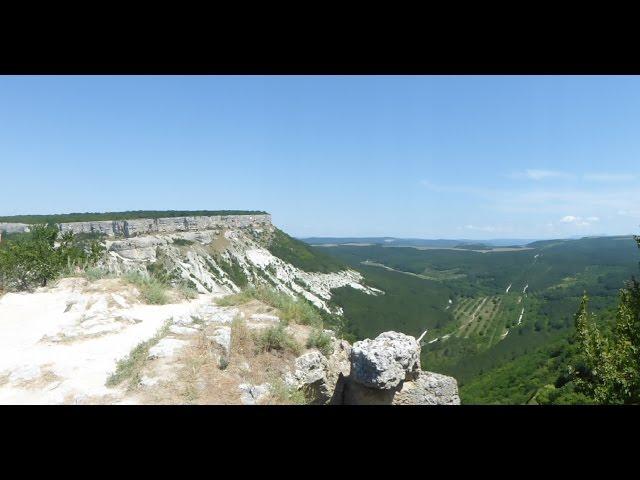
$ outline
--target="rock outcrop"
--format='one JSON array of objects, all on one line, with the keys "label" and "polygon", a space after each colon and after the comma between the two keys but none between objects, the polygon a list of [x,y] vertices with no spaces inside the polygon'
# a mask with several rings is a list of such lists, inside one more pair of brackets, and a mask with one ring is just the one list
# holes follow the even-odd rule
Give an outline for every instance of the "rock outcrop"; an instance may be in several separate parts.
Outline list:
[{"label": "rock outcrop", "polygon": [[318,351],[308,352],[296,359],[294,372],[285,377],[285,381],[289,386],[303,390],[311,403],[322,404],[376,405],[460,405],[456,379],[451,377],[421,370],[419,360],[421,347],[415,338],[401,333],[389,331],[381,334],[373,340],[369,339],[355,343],[352,348],[346,341],[333,339],[331,354],[326,357]]},{"label": "rock outcrop", "polygon": [[[96,233],[111,237],[130,237],[160,233],[169,233],[195,231],[223,228],[263,227],[271,225],[271,216],[267,213],[257,215],[230,215],[173,217],[148,219],[115,220],[59,223],[57,225],[61,232],[86,233]],[[29,225],[21,223],[0,223],[0,231],[6,231],[10,233],[29,231]]]},{"label": "rock outcrop", "polygon": [[370,388],[388,390],[396,387],[415,371],[419,369],[420,346],[415,338],[401,333],[390,331],[381,334],[373,340],[367,339],[363,341],[356,342],[353,346],[351,357],[351,373],[353,381]]}]

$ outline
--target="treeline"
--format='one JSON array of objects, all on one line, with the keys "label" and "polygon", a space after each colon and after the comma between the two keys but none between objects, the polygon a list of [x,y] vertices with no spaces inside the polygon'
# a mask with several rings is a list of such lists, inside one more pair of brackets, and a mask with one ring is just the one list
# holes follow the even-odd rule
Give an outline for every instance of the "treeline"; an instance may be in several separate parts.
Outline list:
[{"label": "treeline", "polygon": [[189,210],[185,211],[171,210],[164,211],[152,210],[137,210],[133,211],[113,212],[93,212],[45,215],[27,215],[5,216],[0,217],[0,222],[35,224],[99,221],[120,220],[167,218],[187,216],[208,216],[231,215],[255,215],[268,214],[264,211],[248,210]]},{"label": "treeline", "polygon": [[88,239],[74,236],[70,231],[61,235],[56,226],[39,224],[32,227],[30,232],[0,243],[0,290],[30,290],[35,287],[46,286],[48,282],[66,273],[72,273],[83,270],[93,265],[100,259],[104,252],[104,246],[96,240]]}]

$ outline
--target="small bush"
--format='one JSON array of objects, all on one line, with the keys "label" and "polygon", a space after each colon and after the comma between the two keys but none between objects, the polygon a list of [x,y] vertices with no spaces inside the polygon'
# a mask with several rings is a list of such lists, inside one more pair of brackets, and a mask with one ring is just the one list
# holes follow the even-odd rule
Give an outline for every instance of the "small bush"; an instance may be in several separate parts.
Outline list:
[{"label": "small bush", "polygon": [[286,332],[284,325],[280,324],[278,326],[267,328],[256,335],[255,340],[256,348],[260,351],[279,351],[284,352],[289,351],[297,355],[299,354],[301,350],[300,346],[292,336]]},{"label": "small bush", "polygon": [[305,299],[292,297],[285,293],[272,289],[264,287],[251,287],[237,294],[230,295],[219,300],[216,303],[221,306],[239,305],[246,303],[252,299],[256,299],[280,311],[280,319],[285,323],[293,323],[313,326],[320,329],[323,323],[320,313],[308,302]]},{"label": "small bush", "polygon": [[194,242],[190,240],[179,238],[174,238],[173,240],[173,244],[179,246],[188,246],[194,244]]},{"label": "small bush", "polygon": [[178,284],[177,289],[181,296],[188,300],[194,299],[198,297],[198,293],[197,289],[193,286],[192,287],[193,283],[189,281],[190,282],[182,282]]},{"label": "small bush", "polygon": [[101,268],[96,267],[94,268],[86,268],[84,271],[84,276],[87,280],[92,281],[101,280],[99,279],[107,278],[112,276],[108,271]]},{"label": "small bush", "polygon": [[248,289],[236,294],[228,295],[216,300],[216,304],[220,306],[230,306],[241,305],[250,301],[256,297],[253,294],[252,289]]},{"label": "small bush", "polygon": [[166,291],[167,289],[167,285],[159,280],[158,279],[143,275],[138,272],[128,272],[124,277],[125,280],[134,285],[139,289],[143,299],[146,303],[159,305],[168,303],[169,299]]},{"label": "small bush", "polygon": [[304,390],[299,390],[295,388],[288,387],[280,377],[274,376],[269,382],[271,386],[270,395],[275,404],[293,404],[300,405],[308,403]]},{"label": "small bush", "polygon": [[330,335],[326,334],[323,330],[317,329],[312,332],[307,341],[307,348],[316,348],[322,353],[326,356],[333,354],[332,343],[332,339]]}]

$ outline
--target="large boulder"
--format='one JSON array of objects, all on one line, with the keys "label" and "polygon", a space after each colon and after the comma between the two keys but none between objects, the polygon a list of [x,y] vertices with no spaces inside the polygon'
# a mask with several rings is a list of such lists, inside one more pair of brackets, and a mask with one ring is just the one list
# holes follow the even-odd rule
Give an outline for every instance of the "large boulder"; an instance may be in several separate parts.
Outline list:
[{"label": "large boulder", "polygon": [[408,382],[404,382],[401,389],[394,395],[392,404],[397,405],[460,405],[460,399],[458,393],[457,382],[455,378],[431,372],[420,371],[418,377],[414,380]]},{"label": "large boulder", "polygon": [[368,339],[354,343],[351,352],[351,376],[352,380],[366,387],[385,390],[393,389],[406,379],[411,378],[420,368],[419,362],[420,352],[420,347],[415,338],[398,332],[389,331],[381,334],[373,340]]},{"label": "large boulder", "polygon": [[327,356],[316,350],[309,351],[295,360],[294,371],[285,376],[285,382],[291,388],[303,389],[310,403],[362,405],[460,405],[457,384],[455,378],[421,370],[419,361],[420,351],[419,342],[413,337],[395,332],[385,332],[374,339],[357,342],[352,346],[346,341],[332,338],[331,354]]},{"label": "large boulder", "polygon": [[290,387],[303,390],[311,404],[341,403],[343,379],[350,374],[350,354],[351,348],[348,342],[336,339],[334,335],[332,341],[331,354],[326,357],[317,350],[312,350],[300,356],[295,360],[293,372],[285,376],[285,383]]}]

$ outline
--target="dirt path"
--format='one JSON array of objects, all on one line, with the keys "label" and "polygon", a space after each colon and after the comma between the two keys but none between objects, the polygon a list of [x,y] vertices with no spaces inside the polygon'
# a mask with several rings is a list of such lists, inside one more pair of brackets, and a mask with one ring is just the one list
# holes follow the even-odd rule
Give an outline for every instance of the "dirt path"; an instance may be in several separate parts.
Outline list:
[{"label": "dirt path", "polygon": [[57,287],[43,289],[35,293],[9,293],[0,298],[0,380],[0,404],[39,404],[82,403],[91,398],[98,403],[116,403],[126,400],[123,390],[105,386],[106,380],[115,370],[117,361],[128,355],[135,346],[153,337],[167,320],[185,316],[198,309],[213,303],[213,295],[202,295],[196,300],[164,305],[144,305],[137,302],[135,287],[118,285],[112,280],[101,280],[90,285],[83,279],[63,279]]}]

